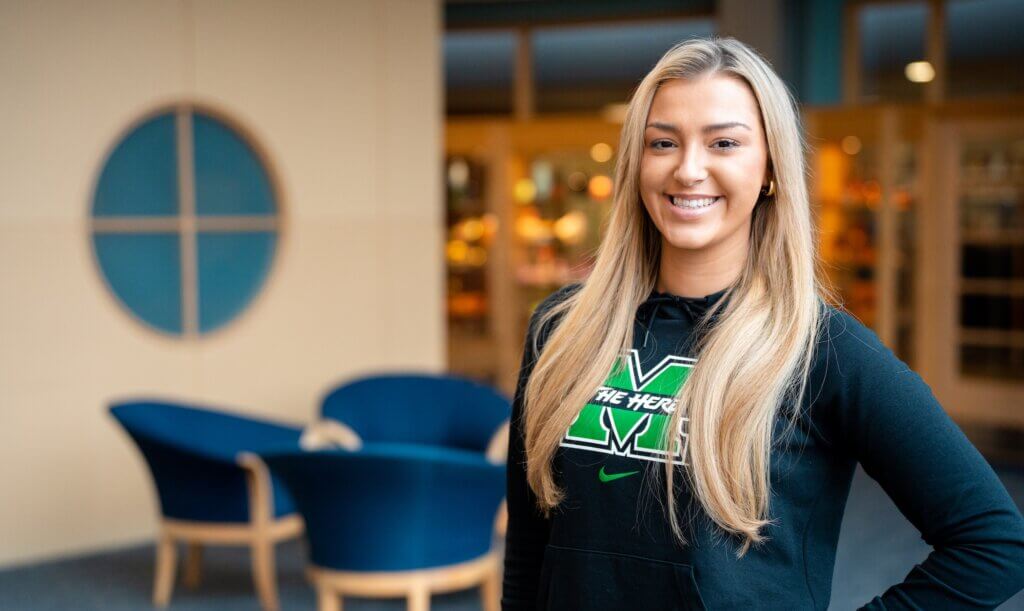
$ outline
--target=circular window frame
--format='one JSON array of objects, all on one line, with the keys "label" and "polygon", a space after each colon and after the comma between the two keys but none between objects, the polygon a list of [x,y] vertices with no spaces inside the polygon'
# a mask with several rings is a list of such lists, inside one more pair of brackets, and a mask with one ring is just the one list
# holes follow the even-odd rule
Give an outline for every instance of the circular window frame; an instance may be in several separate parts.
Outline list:
[{"label": "circular window frame", "polygon": [[[254,130],[228,112],[208,103],[194,100],[179,100],[157,105],[142,113],[117,132],[107,145],[93,174],[86,204],[87,214],[87,248],[94,272],[106,289],[107,296],[135,323],[159,338],[172,340],[176,343],[204,341],[222,337],[251,317],[259,304],[272,289],[281,254],[289,242],[287,203],[279,172]],[[235,315],[225,322],[207,331],[200,331],[199,302],[198,236],[201,231],[222,228],[226,215],[208,216],[204,222],[195,212],[195,176],[192,119],[194,114],[200,114],[225,126],[250,149],[266,176],[275,212],[253,223],[251,227],[232,227],[225,233],[244,233],[248,231],[271,231],[275,239],[270,261],[255,293]],[[129,136],[146,123],[167,114],[175,116],[175,154],[178,184],[178,211],[172,216],[147,217],[140,215],[136,219],[129,216],[97,218],[94,213],[96,198],[103,174],[115,151]],[[99,234],[123,233],[136,235],[155,232],[175,235],[179,240],[181,320],[181,333],[161,328],[149,322],[124,301],[111,282],[100,260],[95,238]],[[238,215],[242,218],[229,219],[228,224],[244,219],[254,219],[255,215]],[[190,200],[188,212],[183,209],[186,189]],[[179,146],[184,140],[189,146]]]}]

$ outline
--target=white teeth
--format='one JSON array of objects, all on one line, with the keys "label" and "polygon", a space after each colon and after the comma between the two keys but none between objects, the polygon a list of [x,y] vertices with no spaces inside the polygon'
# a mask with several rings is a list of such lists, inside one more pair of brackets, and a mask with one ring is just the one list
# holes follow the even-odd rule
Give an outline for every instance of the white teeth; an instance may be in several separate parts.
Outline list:
[{"label": "white teeth", "polygon": [[701,208],[709,206],[716,202],[718,198],[692,199],[685,199],[673,197],[670,196],[673,205],[679,207],[688,208],[690,209]]}]

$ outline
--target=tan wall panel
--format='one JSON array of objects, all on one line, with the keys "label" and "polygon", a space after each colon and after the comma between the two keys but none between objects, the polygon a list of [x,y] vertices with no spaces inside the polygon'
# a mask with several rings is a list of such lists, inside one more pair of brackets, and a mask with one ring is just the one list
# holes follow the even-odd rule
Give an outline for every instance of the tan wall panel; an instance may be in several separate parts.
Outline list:
[{"label": "tan wall panel", "polygon": [[[109,401],[138,394],[187,399],[299,422],[312,418],[318,400],[330,384],[359,373],[386,368],[444,368],[441,147],[441,3],[407,0],[285,3],[134,2],[106,0],[85,5],[70,3],[0,3],[0,79],[11,84],[0,98],[0,122],[7,136],[0,148],[0,425],[5,440],[0,446],[0,486],[9,502],[0,503],[0,566],[145,540],[153,534],[155,499],[141,456],[105,412]],[[185,341],[160,335],[135,321],[107,289],[94,262],[87,220],[92,189],[105,155],[134,119],[183,95],[228,114],[247,128],[270,158],[281,191],[283,220],[278,250],[269,278],[254,302],[232,323],[200,341]]]},{"label": "tan wall panel", "polygon": [[182,94],[183,81],[182,41],[184,31],[180,3],[143,0],[138,2],[109,0],[97,2],[0,2],[0,74],[4,82],[0,105],[5,141],[0,148],[0,219],[15,218],[61,220],[84,217],[87,213],[87,200],[103,158],[128,122],[157,102]]}]

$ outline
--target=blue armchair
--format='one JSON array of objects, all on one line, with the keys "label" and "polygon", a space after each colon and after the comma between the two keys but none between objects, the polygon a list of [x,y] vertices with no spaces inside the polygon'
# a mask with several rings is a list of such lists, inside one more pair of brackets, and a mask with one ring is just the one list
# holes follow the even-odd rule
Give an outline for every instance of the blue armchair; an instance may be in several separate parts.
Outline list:
[{"label": "blue armchair", "polygon": [[341,385],[326,395],[321,404],[321,417],[345,423],[366,443],[389,442],[431,445],[487,453],[495,459],[506,449],[507,425],[511,410],[509,399],[489,386],[468,379],[442,374],[416,373],[412,374],[387,374],[360,378]]},{"label": "blue armchair", "polygon": [[138,400],[114,403],[109,411],[134,440],[148,465],[154,481],[161,511],[153,601],[156,606],[165,606],[170,600],[176,570],[178,541],[189,544],[185,570],[185,584],[193,587],[198,586],[202,546],[206,544],[246,545],[252,548],[254,582],[264,611],[277,610],[279,602],[276,589],[274,547],[277,542],[301,535],[303,526],[291,496],[281,483],[270,475],[256,453],[276,449],[297,449],[302,429],[199,407],[194,407],[156,400]]},{"label": "blue armchair", "polygon": [[[392,442],[422,444],[484,452],[491,462],[504,462],[507,449],[511,406],[509,399],[494,388],[476,381],[448,374],[417,372],[384,374],[358,378],[338,386],[325,396],[321,405],[321,417],[342,424],[364,442]],[[507,521],[506,506],[503,502],[495,519],[495,531],[504,536]]]},{"label": "blue armchair", "polygon": [[273,474],[286,482],[305,521],[311,566],[308,573],[317,590],[319,611],[339,611],[341,596],[407,597],[409,611],[427,611],[432,593],[482,586],[484,610],[497,611],[500,603],[500,562],[493,545],[493,520],[505,491],[505,465],[489,462],[481,452],[406,443],[366,443],[359,451],[335,450],[312,452],[267,453],[261,456]]}]

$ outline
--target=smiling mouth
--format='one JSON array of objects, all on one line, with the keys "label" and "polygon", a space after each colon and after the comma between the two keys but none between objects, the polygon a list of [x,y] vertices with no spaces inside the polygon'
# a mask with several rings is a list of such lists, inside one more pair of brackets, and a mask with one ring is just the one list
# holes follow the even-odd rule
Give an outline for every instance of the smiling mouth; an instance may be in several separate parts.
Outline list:
[{"label": "smiling mouth", "polygon": [[695,210],[705,208],[711,206],[720,201],[723,197],[719,196],[713,198],[693,199],[687,199],[675,198],[666,194],[665,197],[672,206],[683,209]]}]

